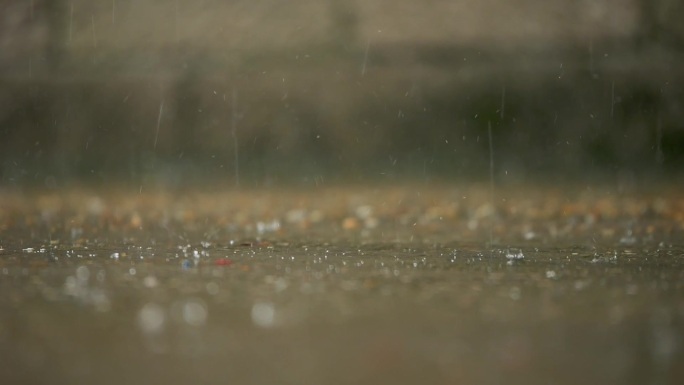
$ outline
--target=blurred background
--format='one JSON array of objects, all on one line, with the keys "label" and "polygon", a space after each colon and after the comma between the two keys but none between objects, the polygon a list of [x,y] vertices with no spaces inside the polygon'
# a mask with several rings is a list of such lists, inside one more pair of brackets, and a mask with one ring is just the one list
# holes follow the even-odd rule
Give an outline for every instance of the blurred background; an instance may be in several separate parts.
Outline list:
[{"label": "blurred background", "polygon": [[681,179],[684,162],[684,23],[684,3],[674,0],[508,0],[289,0],[4,0],[0,6],[0,186],[33,186],[53,188],[78,184],[179,187],[203,184],[256,186],[415,179],[454,181],[489,179],[491,154],[497,183],[607,179],[628,185],[644,181]]}]

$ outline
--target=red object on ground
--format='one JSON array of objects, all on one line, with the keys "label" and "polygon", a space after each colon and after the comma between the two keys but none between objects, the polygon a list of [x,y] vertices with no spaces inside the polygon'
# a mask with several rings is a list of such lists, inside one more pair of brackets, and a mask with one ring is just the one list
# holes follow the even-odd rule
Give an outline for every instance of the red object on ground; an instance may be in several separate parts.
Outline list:
[{"label": "red object on ground", "polygon": [[232,260],[231,260],[227,258],[220,258],[216,260],[215,261],[215,265],[220,266],[229,266],[233,263]]}]

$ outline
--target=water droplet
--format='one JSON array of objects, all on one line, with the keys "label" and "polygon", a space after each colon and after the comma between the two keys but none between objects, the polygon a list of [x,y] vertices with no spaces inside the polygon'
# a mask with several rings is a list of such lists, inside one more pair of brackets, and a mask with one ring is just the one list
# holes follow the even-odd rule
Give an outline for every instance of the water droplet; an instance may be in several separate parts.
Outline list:
[{"label": "water droplet", "polygon": [[182,311],[182,316],[184,321],[189,325],[198,327],[205,325],[208,312],[206,306],[202,301],[195,299],[189,300],[183,304]]},{"label": "water droplet", "polygon": [[359,219],[365,219],[371,216],[373,211],[373,210],[372,206],[368,205],[363,205],[356,208],[355,213]]},{"label": "water droplet", "polygon": [[286,279],[281,277],[279,278],[277,278],[274,282],[274,288],[276,292],[281,292],[285,290],[288,286],[288,283]]},{"label": "water droplet", "polygon": [[149,334],[156,334],[162,332],[165,326],[166,316],[164,309],[159,305],[155,303],[146,303],[138,313],[138,325],[143,332]]},{"label": "water droplet", "polygon": [[521,290],[519,287],[515,286],[513,287],[511,287],[509,291],[509,297],[513,300],[519,300],[521,297]]},{"label": "water droplet", "polygon": [[111,308],[111,302],[109,298],[103,290],[95,289],[90,292],[90,300],[97,311],[102,312],[108,312]]},{"label": "water droplet", "polygon": [[147,275],[143,280],[143,285],[148,288],[153,288],[157,286],[158,286],[158,281],[156,277],[155,276]]},{"label": "water droplet", "polygon": [[524,255],[520,249],[508,249],[506,253],[506,258],[510,260],[520,260],[524,259]]},{"label": "water droplet", "polygon": [[254,324],[260,327],[266,328],[270,328],[274,325],[275,317],[275,308],[273,304],[269,302],[258,302],[253,305],[251,312],[251,317]]},{"label": "water droplet", "polygon": [[273,232],[277,232],[280,228],[280,222],[276,219],[272,220],[274,221],[268,222],[259,222],[256,224],[257,230],[258,233],[261,234]]},{"label": "water droplet", "polygon": [[87,266],[79,266],[76,270],[76,277],[80,283],[85,283],[89,280],[90,274],[89,270]]},{"label": "water droplet", "polygon": [[215,282],[208,282],[205,286],[207,293],[211,295],[215,295],[218,294],[220,289],[218,284]]}]

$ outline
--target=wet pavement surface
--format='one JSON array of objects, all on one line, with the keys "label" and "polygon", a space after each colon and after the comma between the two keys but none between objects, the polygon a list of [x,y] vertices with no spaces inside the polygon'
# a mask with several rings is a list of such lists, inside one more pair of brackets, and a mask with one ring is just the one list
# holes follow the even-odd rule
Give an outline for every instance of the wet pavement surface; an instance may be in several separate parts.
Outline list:
[{"label": "wet pavement surface", "polygon": [[490,192],[488,185],[459,186],[421,183],[412,185],[205,191],[196,190],[173,193],[74,189],[45,192],[0,191],[0,383],[43,384],[243,383],[402,384],[678,384],[684,382],[684,198],[675,187],[630,192],[584,187],[517,186]]}]

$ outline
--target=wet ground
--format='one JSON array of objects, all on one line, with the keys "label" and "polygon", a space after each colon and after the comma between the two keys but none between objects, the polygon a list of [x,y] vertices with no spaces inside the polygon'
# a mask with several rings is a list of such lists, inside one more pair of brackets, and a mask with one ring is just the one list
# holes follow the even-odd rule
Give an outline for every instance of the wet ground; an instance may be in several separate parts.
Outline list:
[{"label": "wet ground", "polygon": [[520,186],[491,189],[486,185],[416,184],[389,186],[198,190],[178,192],[70,189],[45,192],[0,191],[0,382],[34,384],[246,383],[323,384],[678,384],[684,382],[684,198],[675,187],[663,187],[642,191],[592,187]]}]

